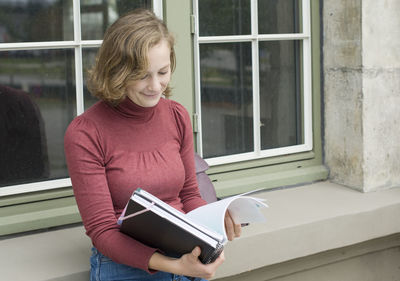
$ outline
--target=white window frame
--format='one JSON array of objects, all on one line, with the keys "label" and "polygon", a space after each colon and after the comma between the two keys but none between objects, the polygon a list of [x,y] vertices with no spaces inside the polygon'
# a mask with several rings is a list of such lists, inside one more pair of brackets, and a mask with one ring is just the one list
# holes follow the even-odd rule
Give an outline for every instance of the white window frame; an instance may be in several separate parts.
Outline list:
[{"label": "white window frame", "polygon": [[260,119],[259,70],[259,65],[258,52],[259,42],[267,41],[288,40],[301,40],[303,48],[302,49],[303,62],[302,66],[303,78],[303,111],[304,144],[296,145],[265,150],[261,150],[260,137],[260,130],[254,130],[254,151],[252,152],[209,158],[205,159],[210,166],[263,158],[291,154],[313,150],[312,111],[312,88],[311,79],[312,75],[311,62],[311,13],[310,0],[302,0],[302,32],[290,34],[278,34],[258,35],[258,15],[257,0],[251,0],[251,35],[219,36],[199,36],[199,31],[198,0],[193,0],[194,24],[194,55],[195,77],[195,97],[198,132],[196,138],[197,146],[199,154],[203,156],[201,121],[201,97],[200,64],[200,44],[216,43],[251,42],[252,54],[253,84],[253,128],[260,128]]},{"label": "white window frame", "polygon": [[[72,7],[73,7],[74,41],[37,42],[11,43],[0,43],[0,51],[25,50],[52,49],[74,49],[75,55],[75,68],[76,90],[76,109],[77,115],[83,114],[84,110],[83,79],[83,68],[82,49],[86,47],[98,47],[102,44],[102,40],[81,40],[81,25],[80,0],[73,0]],[[31,183],[14,185],[0,187],[0,197],[31,192],[48,190],[60,188],[72,186],[70,178],[64,178],[62,179],[40,181]],[[163,0],[152,0],[153,8],[154,13],[160,18],[163,19]]]}]

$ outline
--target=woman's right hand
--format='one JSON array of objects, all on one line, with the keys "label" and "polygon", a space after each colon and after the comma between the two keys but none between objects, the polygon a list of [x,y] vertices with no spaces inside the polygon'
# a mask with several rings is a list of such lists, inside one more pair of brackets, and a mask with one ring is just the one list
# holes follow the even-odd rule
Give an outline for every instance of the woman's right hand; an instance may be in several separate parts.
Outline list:
[{"label": "woman's right hand", "polygon": [[215,274],[218,267],[224,262],[225,259],[223,251],[220,255],[213,263],[207,264],[202,264],[199,258],[201,251],[200,247],[195,247],[192,252],[184,255],[178,259],[169,258],[157,252],[153,254],[149,261],[149,268],[154,270],[158,270],[168,272],[179,275],[183,275],[193,277],[199,277],[204,279],[208,279],[212,278]]},{"label": "woman's right hand", "polygon": [[208,279],[212,278],[215,274],[218,267],[223,263],[225,259],[223,251],[218,258],[212,263],[208,264],[203,264],[199,259],[201,252],[200,247],[195,247],[192,252],[184,255],[178,260],[184,270],[185,269],[182,275],[196,277],[200,277],[204,279]]}]

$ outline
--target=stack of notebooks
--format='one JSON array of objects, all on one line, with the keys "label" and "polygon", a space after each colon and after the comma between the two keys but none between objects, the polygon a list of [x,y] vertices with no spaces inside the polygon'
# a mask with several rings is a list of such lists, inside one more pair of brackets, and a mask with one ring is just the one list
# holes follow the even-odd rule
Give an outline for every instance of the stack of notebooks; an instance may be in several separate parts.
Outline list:
[{"label": "stack of notebooks", "polygon": [[205,264],[211,263],[219,256],[228,240],[225,230],[224,223],[225,211],[229,211],[235,223],[245,225],[255,222],[264,222],[265,218],[260,209],[267,207],[263,199],[241,195],[231,197],[208,204],[185,214],[175,209],[156,197],[142,189],[138,188],[133,194],[128,202],[124,212],[119,219],[120,231],[149,246],[159,249],[169,256],[175,257],[179,257],[184,254],[189,253],[198,245],[201,249],[200,261]]}]

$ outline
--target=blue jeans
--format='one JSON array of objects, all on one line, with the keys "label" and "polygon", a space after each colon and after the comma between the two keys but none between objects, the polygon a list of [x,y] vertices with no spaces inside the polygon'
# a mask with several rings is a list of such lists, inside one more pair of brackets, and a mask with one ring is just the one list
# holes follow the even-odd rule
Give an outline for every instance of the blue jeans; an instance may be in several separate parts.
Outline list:
[{"label": "blue jeans", "polygon": [[143,270],[114,262],[109,258],[100,253],[97,249],[93,247],[92,250],[92,255],[90,259],[91,264],[90,277],[90,281],[148,281],[187,281],[191,280],[202,281],[208,281],[200,278],[190,279],[187,277],[170,273],[160,271],[154,274],[150,274]]}]

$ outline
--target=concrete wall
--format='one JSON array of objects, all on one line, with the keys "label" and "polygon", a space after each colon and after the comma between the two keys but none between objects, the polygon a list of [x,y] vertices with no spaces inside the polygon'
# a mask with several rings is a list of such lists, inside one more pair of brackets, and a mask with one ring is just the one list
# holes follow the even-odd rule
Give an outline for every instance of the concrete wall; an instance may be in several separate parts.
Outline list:
[{"label": "concrete wall", "polygon": [[330,179],[335,182],[364,191],[370,191],[400,186],[400,166],[398,162],[400,155],[400,145],[397,141],[400,137],[400,17],[400,0],[379,1],[369,0],[325,0],[323,4],[323,49],[325,132],[325,148],[326,163],[330,170]]},{"label": "concrete wall", "polygon": [[214,281],[322,281],[396,281],[400,280],[400,269],[399,265],[400,257],[400,235],[397,235],[373,240],[348,247],[341,248],[333,251],[329,251],[298,259],[262,268],[249,272],[227,278],[219,279]]},{"label": "concrete wall", "polygon": [[[255,223],[243,229],[242,236],[227,244],[225,248],[226,260],[218,270],[214,281],[256,281],[271,280],[292,281],[400,281],[400,225],[398,221],[400,214],[400,189],[394,188],[378,192],[363,193],[329,182],[319,182],[314,184],[291,188],[259,192],[257,196],[266,199],[270,207],[262,210],[267,218],[267,223]],[[89,279],[89,261],[91,245],[90,239],[86,235],[82,225],[43,232],[20,235],[0,239],[0,259],[1,263],[0,280],[25,281],[81,281]]]},{"label": "concrete wall", "polygon": [[400,38],[400,0],[375,1],[371,0],[364,1],[362,7],[363,27],[362,31],[363,43],[362,53],[363,59],[363,85],[364,107],[363,113],[364,117],[364,166],[365,176],[364,189],[369,190],[400,185],[400,167],[399,163],[400,155]]}]

